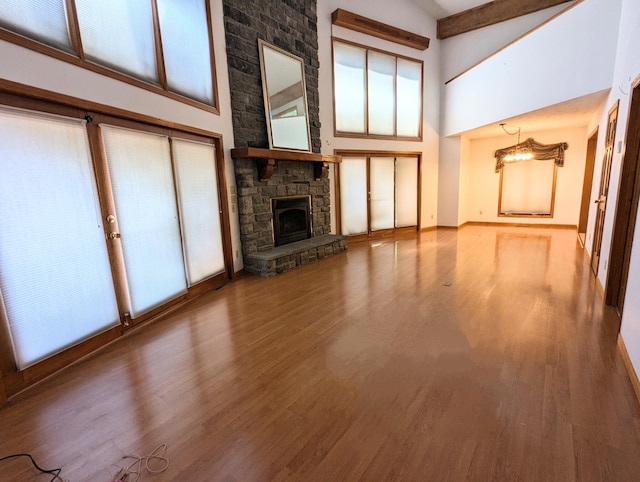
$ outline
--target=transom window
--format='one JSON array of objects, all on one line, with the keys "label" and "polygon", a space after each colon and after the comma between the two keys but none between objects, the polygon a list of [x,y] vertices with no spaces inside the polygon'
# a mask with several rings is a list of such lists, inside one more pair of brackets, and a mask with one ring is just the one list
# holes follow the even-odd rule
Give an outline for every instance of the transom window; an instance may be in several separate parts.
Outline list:
[{"label": "transom window", "polygon": [[334,103],[335,135],[341,136],[407,138],[421,141],[422,129],[422,108],[423,62],[336,39],[333,42]]},{"label": "transom window", "polygon": [[127,0],[3,0],[0,4],[0,38],[135,85],[217,113],[211,28],[208,0],[153,0],[138,2]]}]

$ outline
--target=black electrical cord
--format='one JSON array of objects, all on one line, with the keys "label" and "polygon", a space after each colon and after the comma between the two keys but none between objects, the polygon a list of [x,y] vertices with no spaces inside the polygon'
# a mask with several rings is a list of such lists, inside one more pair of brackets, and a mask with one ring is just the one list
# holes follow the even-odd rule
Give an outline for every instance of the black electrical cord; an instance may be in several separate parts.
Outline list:
[{"label": "black electrical cord", "polygon": [[42,473],[53,474],[53,477],[50,482],[53,482],[58,479],[62,480],[59,475],[62,469],[62,468],[51,469],[47,470],[48,469],[43,469],[37,464],[32,455],[24,453],[19,453],[21,454],[16,454],[10,455],[0,458],[0,462],[13,458],[24,457],[28,457],[31,461],[35,468]]}]

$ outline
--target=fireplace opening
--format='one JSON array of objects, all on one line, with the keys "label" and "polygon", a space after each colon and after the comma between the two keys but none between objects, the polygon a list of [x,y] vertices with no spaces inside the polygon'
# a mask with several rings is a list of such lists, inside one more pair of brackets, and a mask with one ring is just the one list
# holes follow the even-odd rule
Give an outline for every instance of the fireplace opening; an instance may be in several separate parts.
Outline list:
[{"label": "fireplace opening", "polygon": [[279,246],[310,238],[311,234],[310,196],[294,196],[282,198],[271,198],[271,204],[273,216],[274,240],[274,246]]}]

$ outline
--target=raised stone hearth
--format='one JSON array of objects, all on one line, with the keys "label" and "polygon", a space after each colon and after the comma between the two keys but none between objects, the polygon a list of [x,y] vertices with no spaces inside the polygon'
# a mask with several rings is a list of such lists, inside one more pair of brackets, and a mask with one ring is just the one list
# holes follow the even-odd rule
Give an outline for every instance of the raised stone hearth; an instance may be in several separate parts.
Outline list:
[{"label": "raised stone hearth", "polygon": [[346,236],[336,235],[324,235],[317,237],[311,238],[277,247],[267,251],[249,254],[245,258],[245,270],[264,277],[269,277],[346,250],[347,246]]}]

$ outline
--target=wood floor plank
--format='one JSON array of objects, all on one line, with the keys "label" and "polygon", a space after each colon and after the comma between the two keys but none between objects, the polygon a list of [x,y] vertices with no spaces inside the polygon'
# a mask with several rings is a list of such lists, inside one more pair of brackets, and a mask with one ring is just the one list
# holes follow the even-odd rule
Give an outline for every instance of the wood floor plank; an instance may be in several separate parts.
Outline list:
[{"label": "wood floor plank", "polygon": [[[616,315],[604,305],[582,250],[572,230],[485,226],[468,226],[459,230],[443,230],[351,243],[348,251],[269,279],[245,276],[161,319],[143,327],[19,395],[0,409],[0,456],[20,452],[32,453],[41,466],[64,468],[62,475],[72,481],[109,480],[109,467],[130,453],[146,454],[166,442],[170,468],[152,480],[227,481],[299,480],[428,481],[635,481],[640,470],[640,409],[616,344]],[[14,460],[0,463],[0,481],[40,480],[29,462]]]}]

